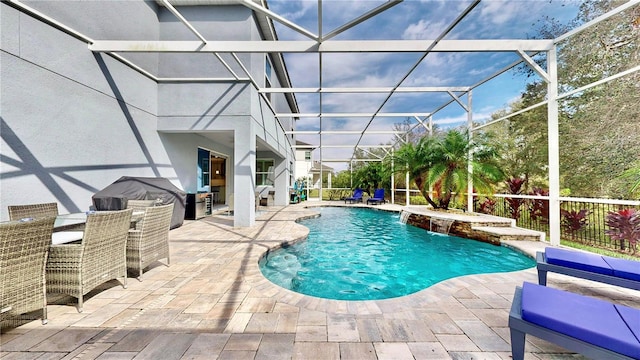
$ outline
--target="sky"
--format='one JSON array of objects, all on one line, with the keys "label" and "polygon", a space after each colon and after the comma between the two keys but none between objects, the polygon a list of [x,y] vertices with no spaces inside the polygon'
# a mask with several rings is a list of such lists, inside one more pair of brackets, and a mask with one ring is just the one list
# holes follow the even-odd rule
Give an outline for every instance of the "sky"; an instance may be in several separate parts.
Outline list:
[{"label": "sky", "polygon": [[[322,87],[369,87],[418,86],[473,86],[520,58],[516,53],[430,53],[412,70],[424,53],[347,53],[322,55],[322,73],[319,72],[320,57],[316,54],[283,54],[293,87],[318,87],[322,76]],[[566,23],[575,17],[580,1],[544,0],[510,1],[483,0],[443,39],[529,39],[538,37],[536,28],[547,16]],[[437,38],[471,2],[459,0],[406,0],[329,40],[425,40]],[[349,113],[363,112],[432,113],[453,99],[446,93],[396,93],[388,98],[388,94],[323,94],[321,102],[318,94],[295,94],[300,112]],[[472,92],[473,120],[481,122],[490,118],[492,113],[505,108],[519,96],[528,81],[539,80],[536,76],[528,78],[520,72],[509,71],[478,87]],[[322,5],[322,33],[327,33],[386,2],[382,0],[323,0]],[[319,33],[318,18],[318,2],[314,0],[268,0],[268,6],[272,11],[315,34]],[[322,118],[322,130],[361,130],[370,122],[368,129],[391,130],[394,123],[401,123],[405,118],[382,118],[359,117],[355,118]],[[467,121],[467,113],[455,101],[433,115],[434,122],[442,127],[462,125]],[[351,159],[352,149],[338,148],[327,148],[314,151],[314,160]],[[322,145],[356,144],[360,135],[333,135],[322,135]],[[309,38],[275,21],[276,32],[280,40],[309,40]],[[395,140],[392,135],[363,135],[360,145],[375,145]],[[303,118],[297,121],[297,130],[319,130],[319,118]],[[320,135],[298,135],[298,140],[315,145],[320,145]],[[338,171],[346,169],[347,163],[326,163]],[[459,98],[466,104],[468,98],[464,95]]]}]

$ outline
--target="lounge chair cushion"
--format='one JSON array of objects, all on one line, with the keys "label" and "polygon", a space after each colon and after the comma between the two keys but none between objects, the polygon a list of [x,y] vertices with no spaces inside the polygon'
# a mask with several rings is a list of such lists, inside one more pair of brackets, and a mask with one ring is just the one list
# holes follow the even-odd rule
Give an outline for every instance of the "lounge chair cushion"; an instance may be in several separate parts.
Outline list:
[{"label": "lounge chair cushion", "polygon": [[619,259],[600,255],[551,247],[546,247],[545,254],[547,263],[591,272],[623,278],[636,281],[640,281],[640,262],[632,260]]},{"label": "lounge chair cushion", "polygon": [[[640,316],[640,310],[613,304],[605,301],[530,283],[524,282],[522,292],[522,318],[526,321],[621,354],[632,357],[637,357],[640,352],[640,341],[624,320],[632,322]],[[619,314],[617,307],[622,308],[624,319]]]},{"label": "lounge chair cushion", "polygon": [[[615,307],[621,317],[625,322],[632,332],[636,338],[640,341],[640,310],[621,305],[615,304]],[[635,353],[640,356],[640,352]]]},{"label": "lounge chair cushion", "polygon": [[614,274],[612,269],[606,261],[601,256],[577,251],[574,251],[551,247],[547,247],[545,250],[546,261],[550,264],[561,266],[613,276]]},{"label": "lounge chair cushion", "polygon": [[612,268],[613,274],[615,276],[632,280],[640,281],[640,262],[632,260],[628,260],[609,257],[603,256],[604,261]]},{"label": "lounge chair cushion", "polygon": [[356,201],[361,202],[362,200],[363,194],[363,190],[359,188],[356,188],[352,196],[344,199],[346,204],[346,201],[354,202]]}]

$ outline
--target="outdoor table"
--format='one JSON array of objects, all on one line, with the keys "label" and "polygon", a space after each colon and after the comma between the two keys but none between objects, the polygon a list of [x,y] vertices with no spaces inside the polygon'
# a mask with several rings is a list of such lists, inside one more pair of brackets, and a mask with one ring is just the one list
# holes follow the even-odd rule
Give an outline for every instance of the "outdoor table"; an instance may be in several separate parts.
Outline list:
[{"label": "outdoor table", "polygon": [[82,212],[82,213],[61,214],[57,216],[54,225],[54,232],[67,231],[65,230],[78,229],[83,228],[87,218],[87,213]]},{"label": "outdoor table", "polygon": [[[54,228],[52,236],[52,245],[57,245],[75,242],[82,240],[84,226],[87,219],[87,213],[83,212],[81,213],[74,213],[58,215],[54,223]],[[143,218],[145,211],[135,211],[132,213],[131,226],[134,229],[136,223]]]}]

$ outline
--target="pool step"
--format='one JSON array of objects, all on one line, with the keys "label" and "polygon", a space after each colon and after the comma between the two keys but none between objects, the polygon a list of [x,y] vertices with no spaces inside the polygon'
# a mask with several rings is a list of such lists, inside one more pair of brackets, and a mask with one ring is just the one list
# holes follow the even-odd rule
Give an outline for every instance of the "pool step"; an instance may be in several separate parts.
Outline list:
[{"label": "pool step", "polygon": [[544,241],[547,235],[543,232],[517,227],[510,227],[478,226],[473,226],[472,229],[474,232],[482,234],[484,238],[486,238],[492,242],[497,243],[504,240],[517,240],[540,241]]}]

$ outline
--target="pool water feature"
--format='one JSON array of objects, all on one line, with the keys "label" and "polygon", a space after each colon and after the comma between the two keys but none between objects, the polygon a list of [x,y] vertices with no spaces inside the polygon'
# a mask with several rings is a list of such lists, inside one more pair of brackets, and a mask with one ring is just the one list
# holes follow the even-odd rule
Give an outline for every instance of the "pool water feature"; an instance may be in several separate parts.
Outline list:
[{"label": "pool water feature", "polygon": [[299,293],[322,298],[341,300],[373,300],[399,297],[417,292],[446,279],[471,274],[515,271],[532,267],[536,264],[532,258],[508,248],[453,236],[430,232],[420,228],[401,223],[399,214],[378,210],[343,207],[322,207],[314,209],[321,213],[321,217],[299,221],[311,230],[306,240],[271,250],[259,262],[260,268],[265,277],[276,284]]}]

